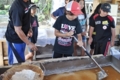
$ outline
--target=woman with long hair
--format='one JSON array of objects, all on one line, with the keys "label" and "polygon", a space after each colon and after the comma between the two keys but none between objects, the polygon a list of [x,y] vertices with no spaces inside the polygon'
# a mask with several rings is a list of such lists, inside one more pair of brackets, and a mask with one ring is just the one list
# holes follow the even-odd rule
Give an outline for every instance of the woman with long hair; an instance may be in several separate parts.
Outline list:
[{"label": "woman with long hair", "polygon": [[[83,46],[86,47],[86,43],[87,39],[86,40],[87,27],[87,17],[85,7],[85,0],[75,0],[80,4],[81,10],[83,13],[84,14],[80,14],[78,17],[78,19],[82,29],[82,36]],[[75,40],[74,45],[74,56],[77,56],[77,46],[78,48],[77,43]],[[81,50],[81,56],[84,56],[85,54],[84,50],[82,48]]]}]

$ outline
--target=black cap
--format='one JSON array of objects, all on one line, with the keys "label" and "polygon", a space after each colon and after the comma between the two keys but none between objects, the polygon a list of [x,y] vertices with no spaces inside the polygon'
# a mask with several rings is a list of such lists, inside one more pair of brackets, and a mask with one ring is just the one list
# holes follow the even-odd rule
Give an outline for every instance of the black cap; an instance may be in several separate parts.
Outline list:
[{"label": "black cap", "polygon": [[101,9],[105,12],[111,12],[111,5],[108,3],[104,3],[101,5]]},{"label": "black cap", "polygon": [[39,8],[37,5],[33,4],[32,5],[31,9],[34,9]]}]

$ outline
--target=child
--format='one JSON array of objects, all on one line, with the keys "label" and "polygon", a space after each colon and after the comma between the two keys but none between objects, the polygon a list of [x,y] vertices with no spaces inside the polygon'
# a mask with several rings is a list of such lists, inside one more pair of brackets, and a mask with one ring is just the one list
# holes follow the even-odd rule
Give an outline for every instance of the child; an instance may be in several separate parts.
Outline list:
[{"label": "child", "polygon": [[[94,13],[90,16],[89,21],[89,25],[91,28],[91,23],[93,22],[90,22],[94,20],[92,20],[94,15],[96,14],[100,14],[100,12],[101,2],[96,8],[94,11]],[[90,46],[91,50],[90,49],[90,54],[93,55],[94,53],[94,45],[95,47],[94,43],[94,39],[96,32],[94,31],[92,35],[93,40]]]},{"label": "child", "polygon": [[53,58],[57,58],[64,57],[72,56],[74,50],[73,49],[73,42],[74,38],[71,36],[74,36],[74,34],[77,34],[78,38],[78,45],[81,46],[83,45],[81,38],[81,32],[82,32],[79,22],[77,18],[78,15],[82,14],[81,9],[80,11],[80,6],[76,1],[73,1],[69,2],[66,6],[66,12],[65,10],[66,14],[65,15],[58,17],[54,25],[53,26],[55,29],[55,34],[56,38],[54,46],[54,50],[53,48],[54,51]]},{"label": "child", "polygon": [[[80,4],[81,10],[83,13],[84,14],[78,15],[78,19],[80,24],[82,28],[82,39],[84,47],[86,47],[86,43],[87,39],[86,40],[87,28],[87,20],[86,19],[87,17],[85,9],[85,1],[83,0],[78,0],[76,1]],[[78,48],[76,41],[74,43],[74,56],[77,56],[77,46]],[[81,47],[81,56],[85,56],[85,52]]]},{"label": "child", "polygon": [[[31,8],[31,22],[32,32],[29,32],[28,36],[29,36],[30,41],[35,44],[37,42],[38,30],[39,25],[38,22],[36,14],[35,16],[36,12],[36,8],[40,8],[35,5],[34,4]],[[29,55],[28,53],[25,57],[26,60],[33,60],[34,52],[33,50],[29,50]]]},{"label": "child", "polygon": [[115,36],[115,26],[114,19],[109,15],[108,14],[109,11],[110,13],[111,7],[109,3],[104,3],[103,5],[102,3],[100,10],[100,14],[96,14],[93,18],[93,21],[91,21],[92,23],[90,29],[90,33],[89,44],[91,44],[92,40],[92,35],[94,28],[96,33],[95,38],[95,50],[94,54],[103,54],[105,56],[107,55],[109,44],[111,43],[110,47],[111,45],[111,47],[114,46]]}]

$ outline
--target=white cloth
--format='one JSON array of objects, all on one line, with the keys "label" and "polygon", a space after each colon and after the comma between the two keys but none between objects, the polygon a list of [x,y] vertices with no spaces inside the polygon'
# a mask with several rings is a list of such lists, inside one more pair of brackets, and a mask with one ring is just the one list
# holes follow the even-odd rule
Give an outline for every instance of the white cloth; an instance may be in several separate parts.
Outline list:
[{"label": "white cloth", "polygon": [[55,40],[54,29],[52,28],[48,28],[50,29],[39,29],[38,32],[38,39],[36,45],[38,45],[42,47],[44,47],[48,44],[50,44],[54,45]]}]

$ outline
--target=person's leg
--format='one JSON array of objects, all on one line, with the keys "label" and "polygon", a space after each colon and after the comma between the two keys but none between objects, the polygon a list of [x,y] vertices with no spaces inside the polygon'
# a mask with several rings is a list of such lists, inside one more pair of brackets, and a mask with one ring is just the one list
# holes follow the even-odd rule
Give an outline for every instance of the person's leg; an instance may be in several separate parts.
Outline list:
[{"label": "person's leg", "polygon": [[105,57],[107,54],[109,49],[110,43],[110,41],[106,41],[108,42],[103,42],[101,46],[101,55],[102,53]]},{"label": "person's leg", "polygon": [[16,63],[20,63],[25,62],[25,58],[24,53],[26,44],[24,43],[19,43],[21,44],[16,43],[12,43],[8,42],[8,54],[9,64],[12,65]]},{"label": "person's leg", "polygon": [[[29,60],[32,61],[33,60],[34,52],[35,51],[31,50],[28,46],[28,54],[25,55],[25,60]],[[30,39],[28,40],[32,42],[32,38],[28,38]],[[33,32],[33,34],[34,34],[34,33]]]},{"label": "person's leg", "polygon": [[[86,49],[86,37],[84,36],[82,36],[83,45]],[[84,49],[81,48],[81,56],[85,56],[85,52]]]},{"label": "person's leg", "polygon": [[33,50],[29,49],[29,53],[25,55],[25,60],[29,60],[32,61],[33,60],[34,52]]},{"label": "person's leg", "polygon": [[90,50],[91,48],[90,53],[92,56],[94,54],[94,50],[95,46],[94,41],[95,35],[92,35],[93,40],[90,46]]},{"label": "person's leg", "polygon": [[53,58],[59,58],[63,57],[63,54],[55,52],[53,54]]},{"label": "person's leg", "polygon": [[77,49],[78,45],[77,47],[77,42],[74,42],[73,47],[74,45],[74,51],[73,56],[77,56]]},{"label": "person's leg", "polygon": [[91,50],[90,49],[90,54],[93,55],[94,53],[94,43],[93,40],[90,46]]}]

